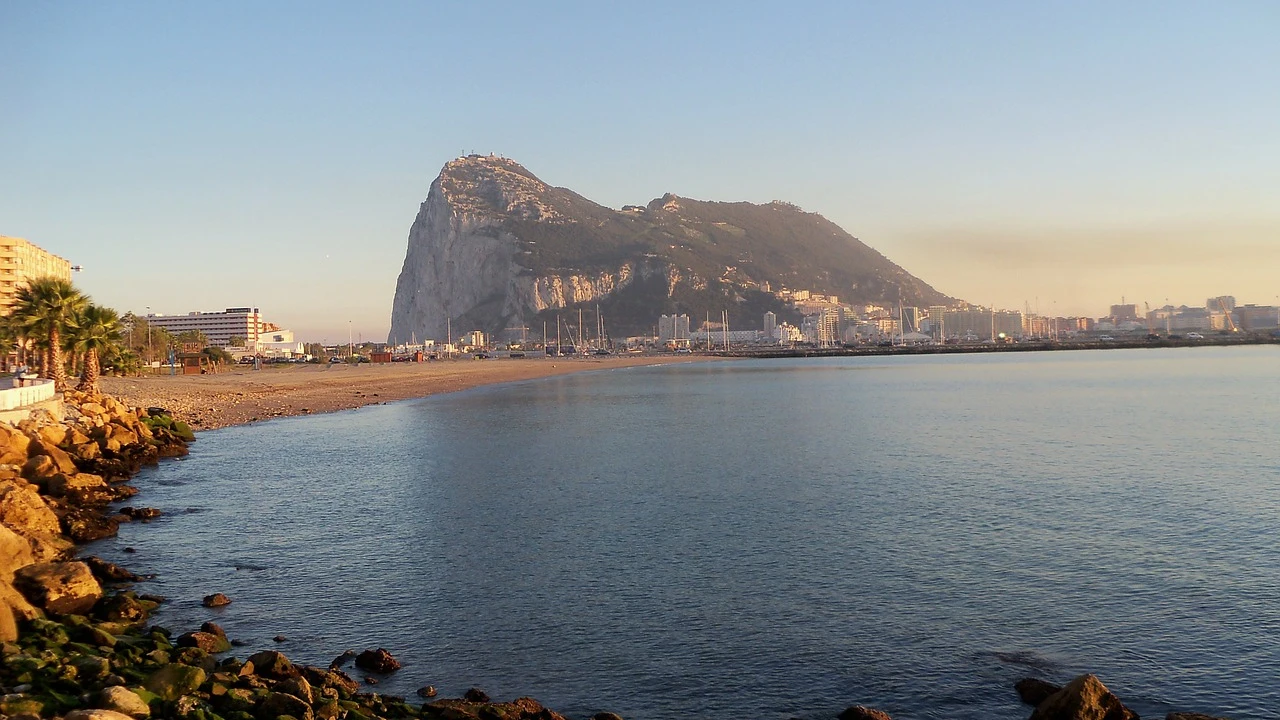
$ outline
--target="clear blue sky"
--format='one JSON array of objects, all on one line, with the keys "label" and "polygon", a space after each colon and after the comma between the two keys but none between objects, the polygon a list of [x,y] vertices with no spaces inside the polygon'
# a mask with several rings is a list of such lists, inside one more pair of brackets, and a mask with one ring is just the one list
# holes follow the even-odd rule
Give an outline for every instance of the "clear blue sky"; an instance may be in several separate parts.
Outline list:
[{"label": "clear blue sky", "polygon": [[305,339],[345,341],[349,325],[366,339],[384,339],[410,224],[442,164],[463,152],[494,152],[516,159],[545,180],[611,206],[645,202],[666,192],[710,200],[790,201],[826,216],[946,293],[976,302],[1098,316],[1119,299],[1200,303],[1209,295],[1234,293],[1241,302],[1275,303],[1280,284],[1280,2],[887,2],[868,3],[234,3],[0,3],[0,233],[24,237],[85,267],[75,280],[98,301],[125,310],[177,313],[252,304]]}]

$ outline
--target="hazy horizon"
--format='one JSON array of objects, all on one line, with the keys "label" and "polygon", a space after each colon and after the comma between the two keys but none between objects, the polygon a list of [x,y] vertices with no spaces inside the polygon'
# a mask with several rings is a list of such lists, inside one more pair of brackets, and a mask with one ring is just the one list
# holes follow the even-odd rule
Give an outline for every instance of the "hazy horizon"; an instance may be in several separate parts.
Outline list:
[{"label": "hazy horizon", "polygon": [[1200,305],[1207,297],[1231,294],[1242,304],[1280,302],[1274,270],[1280,257],[1280,142],[1273,129],[1280,125],[1280,50],[1273,41],[1280,6],[1264,2],[1035,5],[1000,3],[808,4],[785,10],[763,4],[526,7],[489,3],[438,7],[405,2],[358,8],[335,3],[0,7],[0,37],[10,52],[0,82],[9,110],[0,117],[0,234],[23,237],[86,268],[74,280],[98,301],[128,311],[174,314],[249,305],[306,340],[385,338],[410,225],[443,163],[469,151],[509,156],[546,181],[615,208],[671,193],[715,201],[787,201],[826,217],[943,293],[987,306],[1096,317],[1119,302]]}]

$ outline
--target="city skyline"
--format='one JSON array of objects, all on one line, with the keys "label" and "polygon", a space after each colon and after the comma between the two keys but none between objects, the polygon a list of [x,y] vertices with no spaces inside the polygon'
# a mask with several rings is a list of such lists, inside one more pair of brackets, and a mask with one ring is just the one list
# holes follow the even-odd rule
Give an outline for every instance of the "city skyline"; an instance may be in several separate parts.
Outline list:
[{"label": "city skyline", "polygon": [[471,150],[515,157],[547,180],[615,208],[671,193],[707,200],[788,201],[823,215],[944,293],[975,303],[1062,316],[1096,316],[1122,298],[1155,306],[1232,293],[1243,303],[1280,303],[1271,270],[1280,260],[1276,125],[1280,123],[1280,53],[1268,37],[1280,14],[1271,4],[1032,7],[1010,4],[854,6],[809,3],[783,15],[766,5],[626,8],[383,5],[356,9],[335,4],[258,6],[235,3],[211,7],[124,5],[105,7],[11,6],[0,9],[0,36],[13,53],[0,85],[13,110],[0,119],[0,234],[22,237],[85,268],[74,280],[97,300],[125,311],[179,313],[251,305],[305,339],[384,338],[408,229],[431,181],[445,161]]}]

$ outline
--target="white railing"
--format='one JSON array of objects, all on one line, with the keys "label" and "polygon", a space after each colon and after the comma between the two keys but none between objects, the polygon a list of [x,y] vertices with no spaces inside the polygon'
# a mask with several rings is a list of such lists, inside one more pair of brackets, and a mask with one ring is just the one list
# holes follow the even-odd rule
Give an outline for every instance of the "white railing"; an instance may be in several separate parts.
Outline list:
[{"label": "white railing", "polygon": [[[53,399],[55,395],[53,379],[32,379],[23,381],[23,386],[0,390],[0,411],[17,409]],[[0,384],[5,383],[5,379],[0,378]]]}]

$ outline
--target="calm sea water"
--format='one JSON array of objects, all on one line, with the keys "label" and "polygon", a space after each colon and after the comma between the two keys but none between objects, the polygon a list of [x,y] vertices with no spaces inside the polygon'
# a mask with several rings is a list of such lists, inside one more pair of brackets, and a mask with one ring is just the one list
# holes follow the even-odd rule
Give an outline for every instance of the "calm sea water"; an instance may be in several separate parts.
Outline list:
[{"label": "calm sea water", "polygon": [[[1026,718],[1011,683],[1029,674],[1058,681],[1092,671],[1145,717],[1188,709],[1240,718],[1280,718],[1280,348],[1255,347],[817,360],[743,361],[599,372],[203,433],[190,458],[143,473],[138,501],[168,513],[149,525],[133,524],[92,550],[159,577],[141,587],[172,599],[158,620],[181,631],[213,618],[252,650],[277,646],[297,661],[324,664],[347,648],[387,647],[406,667],[376,690],[407,695],[428,682],[450,696],[477,685],[499,699],[529,694],[577,719],[605,709],[629,718],[830,718],[850,704],[874,705],[900,718]],[[229,593],[234,603],[218,611],[199,607],[201,595]]]}]

